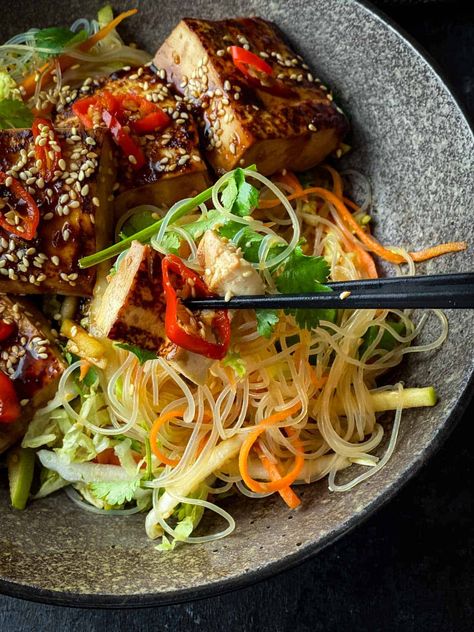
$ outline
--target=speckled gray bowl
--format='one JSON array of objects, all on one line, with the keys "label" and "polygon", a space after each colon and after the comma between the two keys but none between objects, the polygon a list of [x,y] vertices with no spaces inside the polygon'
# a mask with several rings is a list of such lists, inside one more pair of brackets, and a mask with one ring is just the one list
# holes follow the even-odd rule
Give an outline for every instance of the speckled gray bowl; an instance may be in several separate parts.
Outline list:
[{"label": "speckled gray bowl", "polygon": [[[304,508],[290,515],[278,498],[255,501],[231,501],[238,528],[232,536],[214,544],[178,547],[173,554],[159,554],[145,537],[142,517],[104,518],[81,512],[61,494],[35,504],[23,513],[10,510],[5,488],[0,494],[0,590],[11,595],[73,605],[110,606],[137,606],[180,601],[235,588],[269,575],[309,557],[356,525],[395,493],[443,441],[467,401],[472,372],[473,312],[450,313],[450,337],[441,352],[409,357],[400,372],[408,385],[435,384],[441,399],[436,408],[405,413],[396,453],[383,471],[348,494],[329,494],[325,481],[302,490]],[[182,15],[222,18],[226,16],[259,14],[276,21],[324,79],[332,86],[352,120],[354,152],[345,161],[368,175],[374,185],[378,234],[385,242],[417,247],[455,238],[473,242],[472,213],[473,138],[465,118],[443,82],[414,46],[379,16],[353,0],[243,1],[139,1],[140,16],[127,23],[126,33],[153,51]],[[103,1],[40,2],[3,3],[0,39],[28,27],[67,23],[77,16],[91,15]],[[470,253],[435,260],[422,269],[428,273],[474,269]],[[115,8],[130,7],[130,3],[114,2]],[[427,340],[437,333],[433,330],[425,332]],[[203,528],[214,529],[210,519]]]}]

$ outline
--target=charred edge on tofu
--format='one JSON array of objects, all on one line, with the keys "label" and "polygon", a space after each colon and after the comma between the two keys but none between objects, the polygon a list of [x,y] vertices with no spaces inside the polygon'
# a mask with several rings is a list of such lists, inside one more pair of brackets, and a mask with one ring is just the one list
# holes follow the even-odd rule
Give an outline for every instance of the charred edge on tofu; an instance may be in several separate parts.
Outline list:
[{"label": "charred edge on tofu", "polygon": [[[36,237],[28,242],[2,229],[0,239],[0,292],[35,294],[44,292],[90,296],[95,282],[95,270],[80,270],[78,262],[81,257],[95,252],[106,244],[109,238],[108,215],[108,200],[113,183],[114,172],[108,138],[104,130],[87,131],[75,127],[56,131],[63,154],[51,183],[45,183],[39,172],[36,160],[32,130],[0,130],[0,169],[10,177],[17,178],[34,198],[41,215]],[[3,214],[10,205],[11,195],[6,181],[0,188],[0,198]],[[10,211],[14,213],[13,202]]]},{"label": "charred edge on tofu", "polygon": [[[201,130],[208,160],[218,173],[230,170],[236,166],[256,162],[259,171],[266,175],[285,167],[295,170],[305,170],[320,162],[326,155],[337,149],[348,130],[348,122],[340,108],[335,104],[331,93],[319,80],[314,78],[304,60],[289,47],[278,29],[272,24],[259,18],[247,18],[218,21],[209,21],[185,18],[178,25],[157,52],[153,63],[168,74],[169,79],[188,101],[198,106]],[[273,95],[250,84],[233,62],[229,48],[233,45],[243,47],[258,55],[273,67],[272,80],[289,87],[295,95],[285,98]]]},{"label": "charred edge on tofu", "polygon": [[[145,165],[139,170],[133,170],[127,156],[117,150],[118,168],[115,207],[119,212],[142,203],[159,204],[171,204],[208,186],[209,180],[206,164],[201,157],[198,132],[192,105],[184,101],[168,83],[148,67],[141,67],[118,71],[107,77],[97,79],[84,85],[77,98],[94,95],[98,96],[107,91],[116,96],[132,93],[154,103],[170,116],[171,123],[164,129],[138,136],[131,131],[131,135],[140,146],[145,156]],[[57,124],[70,126],[72,121],[76,125],[80,124],[71,109],[74,101],[57,116]],[[104,124],[98,112],[93,122],[95,126],[104,128]]]}]

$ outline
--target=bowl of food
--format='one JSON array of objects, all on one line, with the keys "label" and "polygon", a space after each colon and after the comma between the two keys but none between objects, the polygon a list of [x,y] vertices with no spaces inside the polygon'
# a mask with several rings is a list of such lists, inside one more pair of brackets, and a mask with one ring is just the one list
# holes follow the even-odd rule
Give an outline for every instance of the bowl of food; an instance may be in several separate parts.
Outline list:
[{"label": "bowl of food", "polygon": [[[472,313],[457,311],[386,309],[232,309],[232,297],[332,292],[335,283],[390,276],[455,272],[472,268],[470,206],[473,140],[469,125],[443,81],[412,44],[369,8],[358,3],[274,2],[263,13],[258,3],[140,3],[139,13],[122,2],[101,8],[92,2],[57,4],[53,21],[31,3],[8,7],[1,29],[0,68],[0,420],[1,480],[0,589],[7,594],[65,604],[132,607],[186,600],[241,586],[300,562],[352,528],[394,494],[442,442],[466,403],[472,376],[472,354],[464,334],[472,329]],[[191,308],[192,300],[230,300],[229,309]]]}]

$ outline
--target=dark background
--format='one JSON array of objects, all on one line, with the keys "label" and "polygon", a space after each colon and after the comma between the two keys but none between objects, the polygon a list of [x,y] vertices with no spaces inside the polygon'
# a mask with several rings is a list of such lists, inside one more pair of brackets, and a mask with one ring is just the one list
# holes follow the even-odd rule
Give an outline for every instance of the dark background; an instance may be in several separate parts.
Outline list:
[{"label": "dark background", "polygon": [[[256,585],[226,595],[187,604],[130,611],[85,610],[35,604],[0,595],[0,631],[5,632],[67,632],[123,629],[144,631],[153,630],[251,631],[339,632],[364,630],[379,631],[426,631],[461,632],[474,629],[473,577],[474,551],[472,488],[474,459],[467,439],[474,416],[472,403],[442,449],[394,499],[357,529],[300,566]],[[454,0],[396,1],[373,1],[377,5],[425,48],[435,60],[471,119],[474,120],[474,0],[463,2]],[[466,332],[466,343],[471,345],[473,332]]]}]

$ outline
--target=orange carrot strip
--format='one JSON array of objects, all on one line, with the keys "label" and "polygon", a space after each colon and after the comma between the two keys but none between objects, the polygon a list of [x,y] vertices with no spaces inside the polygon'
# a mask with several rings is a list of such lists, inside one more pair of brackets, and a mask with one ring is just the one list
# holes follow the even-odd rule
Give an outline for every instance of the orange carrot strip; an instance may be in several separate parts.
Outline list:
[{"label": "orange carrot strip", "polygon": [[[322,198],[334,206],[349,230],[355,233],[362,243],[372,252],[384,259],[392,263],[399,264],[405,261],[404,257],[391,251],[383,246],[369,234],[365,232],[352,215],[345,205],[335,194],[328,190],[320,187],[312,187],[286,197],[289,201],[310,194],[314,194]],[[450,242],[445,244],[441,244],[419,252],[410,252],[410,256],[417,262],[426,260],[440,255],[462,251],[467,248],[466,242]],[[259,204],[259,208],[271,208],[280,204],[280,200],[262,200]]]},{"label": "orange carrot strip", "polygon": [[171,466],[175,466],[179,463],[179,459],[171,459],[160,451],[157,443],[159,431],[164,424],[174,418],[182,418],[185,413],[185,409],[177,409],[159,416],[153,424],[149,435],[150,445],[152,450],[155,455],[161,462]]},{"label": "orange carrot strip", "polygon": [[416,252],[409,253],[415,262],[420,262],[424,261],[446,254],[463,251],[467,249],[467,242],[448,242],[431,247],[427,249]]},{"label": "orange carrot strip", "polygon": [[83,381],[92,365],[91,364],[91,363],[85,360],[83,360],[81,364],[80,370],[79,381]]},{"label": "orange carrot strip", "polygon": [[[131,9],[120,14],[96,33],[75,47],[82,52],[87,52],[98,42],[104,38],[125,19],[137,13],[138,9]],[[48,62],[26,77],[21,83],[23,98],[27,99],[34,94],[36,86],[36,79],[37,73],[44,74],[42,80],[43,87],[52,81],[52,72],[55,68],[54,63]],[[59,61],[61,72],[78,62],[77,60],[66,53],[56,58]]]},{"label": "orange carrot strip", "polygon": [[246,485],[253,491],[261,493],[272,491],[278,491],[290,485],[295,481],[304,465],[304,458],[302,454],[298,454],[295,458],[295,462],[293,467],[287,474],[276,481],[261,483],[253,479],[250,475],[248,469],[248,459],[250,451],[258,438],[267,428],[273,426],[279,422],[286,420],[289,416],[298,411],[301,406],[301,401],[288,409],[271,415],[260,422],[244,441],[241,447],[239,455],[239,469],[242,477]]},{"label": "orange carrot strip", "polygon": [[295,193],[303,191],[303,188],[300,182],[294,173],[290,171],[286,170],[285,174],[282,173],[277,176],[277,181],[287,185],[288,186],[293,189]]},{"label": "orange carrot strip", "polygon": [[328,379],[328,375],[324,375],[319,378],[318,378],[314,369],[309,364],[311,382],[318,388],[322,388],[326,383]]},{"label": "orange carrot strip", "polygon": [[[262,464],[266,470],[269,476],[272,481],[277,481],[281,479],[281,474],[276,464],[271,461],[263,452],[261,448],[256,443],[255,448]],[[289,486],[282,489],[278,492],[283,499],[292,510],[301,504],[301,500],[293,490]]]}]

